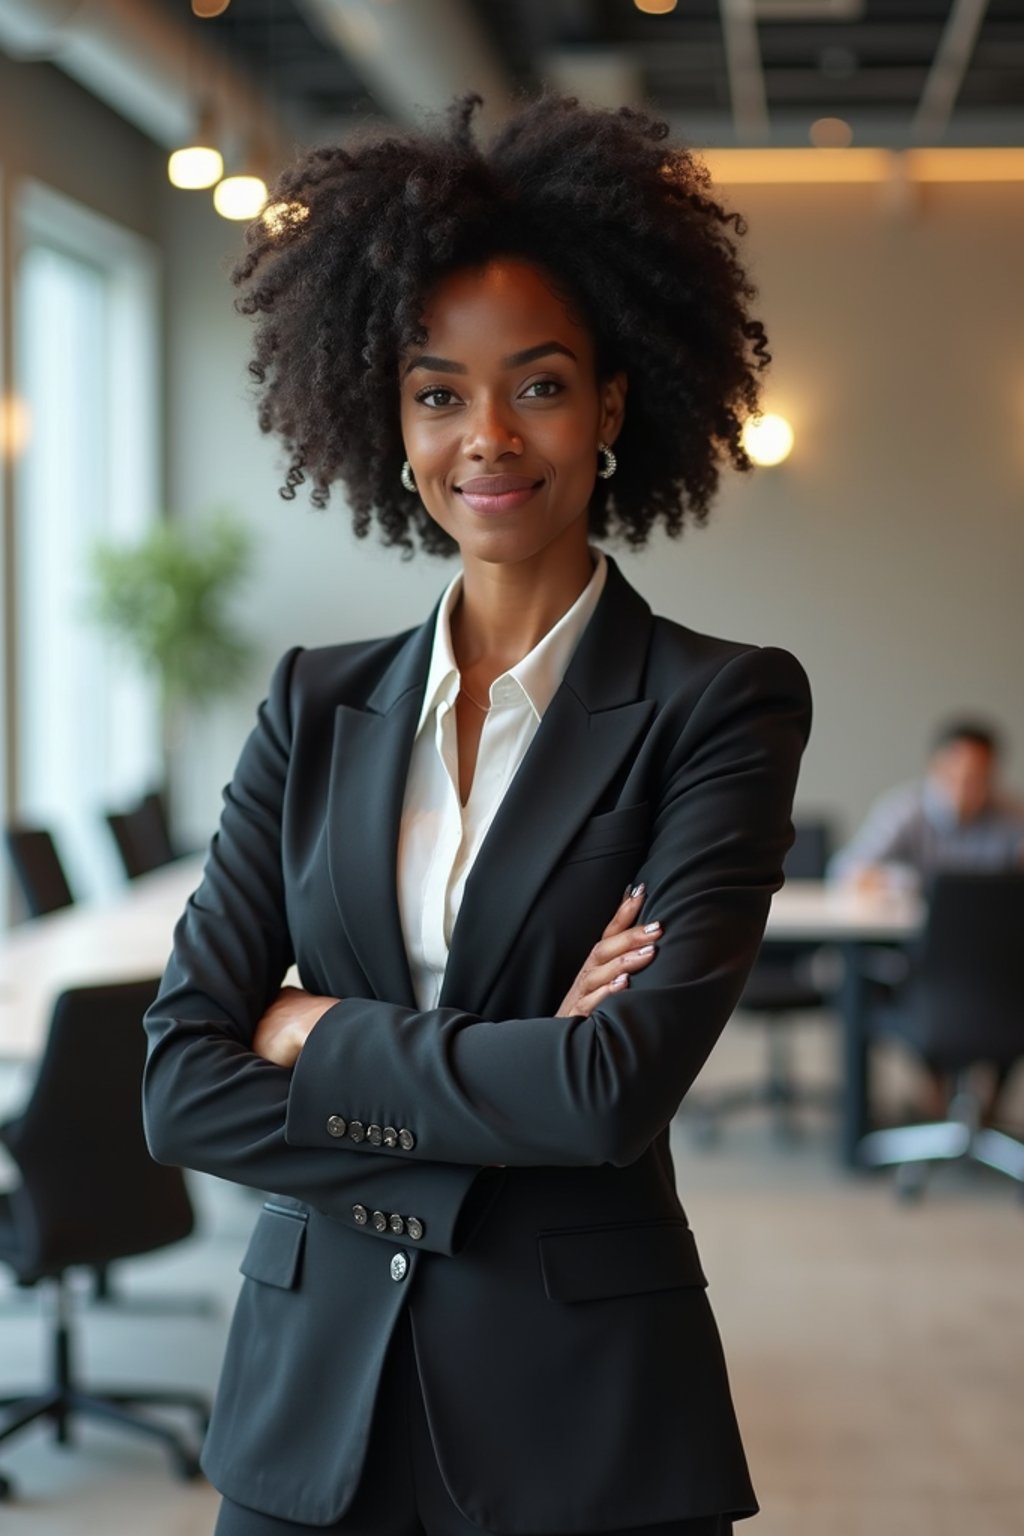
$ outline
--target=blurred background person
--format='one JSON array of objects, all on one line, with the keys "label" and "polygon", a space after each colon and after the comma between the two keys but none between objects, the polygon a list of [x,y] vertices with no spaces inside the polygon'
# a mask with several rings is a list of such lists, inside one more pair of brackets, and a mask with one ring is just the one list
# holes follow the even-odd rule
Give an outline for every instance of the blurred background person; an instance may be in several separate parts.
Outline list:
[{"label": "blurred background person", "polygon": [[962,718],[946,721],[935,733],[924,779],[892,788],[876,800],[855,836],[829,861],[829,878],[862,886],[909,884],[924,889],[939,869],[990,871],[1024,864],[1024,801],[1005,792],[1000,783],[1001,740],[993,727],[979,720]]}]

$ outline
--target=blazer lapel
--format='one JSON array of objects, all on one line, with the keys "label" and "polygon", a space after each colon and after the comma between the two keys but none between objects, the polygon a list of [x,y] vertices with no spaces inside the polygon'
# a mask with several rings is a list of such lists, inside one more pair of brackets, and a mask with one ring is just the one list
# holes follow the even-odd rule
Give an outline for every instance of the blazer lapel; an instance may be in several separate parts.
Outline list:
[{"label": "blazer lapel", "polygon": [[429,619],[410,635],[371,694],[364,709],[341,704],[336,711],[327,815],[328,862],[334,898],[351,945],[376,997],[408,1006],[416,1006],[403,937],[397,897],[397,849],[406,778],[429,663],[437,608]]},{"label": "blazer lapel", "polygon": [[650,608],[610,561],[605,589],[558,689],[488,831],[469,875],[451,941],[440,1004],[481,1009],[522,922],[550,873],[638,739],[655,706],[639,697],[652,620]]}]

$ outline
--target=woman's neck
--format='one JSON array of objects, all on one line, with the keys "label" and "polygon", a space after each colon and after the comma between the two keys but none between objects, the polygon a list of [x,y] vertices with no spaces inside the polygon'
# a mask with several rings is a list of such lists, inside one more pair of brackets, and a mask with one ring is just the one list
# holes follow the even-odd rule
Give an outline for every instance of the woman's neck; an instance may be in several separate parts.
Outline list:
[{"label": "woman's neck", "polygon": [[593,576],[594,563],[587,545],[556,565],[531,561],[513,565],[468,561],[464,564],[462,592],[451,619],[452,645],[462,673],[484,672],[496,677],[526,656],[573,605]]}]

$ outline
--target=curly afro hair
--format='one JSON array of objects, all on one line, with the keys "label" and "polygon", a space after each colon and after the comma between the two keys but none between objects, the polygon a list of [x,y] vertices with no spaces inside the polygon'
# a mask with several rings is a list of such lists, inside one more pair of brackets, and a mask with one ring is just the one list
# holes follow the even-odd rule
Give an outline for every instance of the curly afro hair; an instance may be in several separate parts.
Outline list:
[{"label": "curly afro hair", "polygon": [[760,371],[770,360],[763,325],[747,312],[755,291],[736,255],[746,224],[716,202],[707,169],[686,148],[666,145],[668,125],[632,108],[587,109],[574,98],[549,93],[518,109],[482,151],[473,140],[472,115],[482,98],[471,92],[455,100],[435,129],[310,149],[280,175],[264,215],[247,227],[247,250],[230,271],[239,312],[257,317],[249,372],[257,382],[259,428],[279,436],[291,458],[281,496],[290,500],[308,475],[313,505],[324,507],[333,481],[343,480],[357,535],[364,538],[376,517],[383,542],[413,552],[413,533],[430,553],[451,553],[455,545],[400,482],[399,360],[406,348],[425,344],[421,310],[440,276],[499,255],[527,259],[540,266],[594,338],[599,379],[624,368],[630,386],[615,479],[597,479],[589,510],[591,533],[643,545],[656,521],[677,537],[686,521],[704,522],[726,457],[740,471],[752,467],[739,437],[746,417],[758,409]]}]

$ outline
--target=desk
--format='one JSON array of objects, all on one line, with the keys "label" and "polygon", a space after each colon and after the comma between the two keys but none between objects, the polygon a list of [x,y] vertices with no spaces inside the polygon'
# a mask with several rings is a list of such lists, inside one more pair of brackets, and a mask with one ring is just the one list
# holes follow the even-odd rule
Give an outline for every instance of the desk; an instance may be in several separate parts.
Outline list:
[{"label": "desk", "polygon": [[841,1026],[841,1094],[837,1148],[841,1162],[849,1168],[857,1168],[857,1144],[869,1128],[870,1089],[867,1020],[867,991],[863,967],[864,949],[874,943],[908,943],[922,930],[926,906],[919,896],[906,892],[857,892],[812,881],[792,881],[774,897],[764,941],[803,941],[836,946],[843,959],[843,975],[837,1000]]},{"label": "desk", "polygon": [[110,981],[137,980],[162,974],[169,956],[174,925],[201,876],[203,859],[190,856],[130,882],[111,900],[73,906],[21,924],[0,937],[0,1060],[35,1060],[42,1051],[55,998],[64,987]]},{"label": "desk", "polygon": [[[41,1052],[55,995],[65,986],[101,981],[138,979],[162,974],[169,954],[174,924],[200,879],[203,859],[191,856],[131,882],[112,901],[69,908],[26,923],[0,938],[0,1059],[32,1060]],[[864,894],[829,888],[819,882],[793,881],[774,897],[765,942],[798,940],[837,946],[844,958],[844,977],[839,998],[842,1033],[842,1095],[838,1147],[843,1162],[854,1167],[856,1144],[868,1128],[869,1074],[862,953],[865,946],[875,942],[906,942],[920,930],[924,904],[912,895]]]}]

